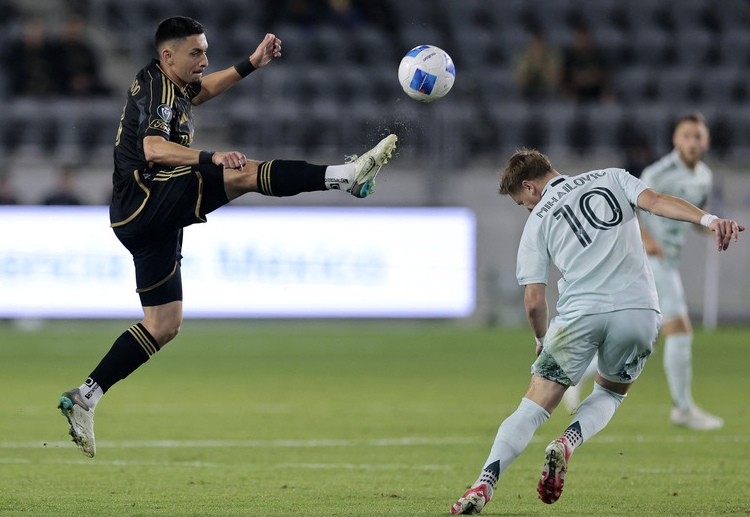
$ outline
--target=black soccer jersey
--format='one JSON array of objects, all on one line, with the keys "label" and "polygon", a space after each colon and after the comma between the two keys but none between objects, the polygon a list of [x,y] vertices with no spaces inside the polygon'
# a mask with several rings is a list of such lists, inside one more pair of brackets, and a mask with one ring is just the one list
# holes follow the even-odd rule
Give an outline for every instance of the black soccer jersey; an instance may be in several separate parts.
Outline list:
[{"label": "black soccer jersey", "polygon": [[110,217],[113,227],[125,224],[135,216],[145,204],[149,191],[149,185],[156,173],[151,169],[159,164],[150,164],[146,161],[143,149],[143,139],[147,136],[156,135],[189,148],[193,138],[194,126],[192,108],[192,99],[200,93],[201,87],[200,83],[191,84],[183,89],[169,79],[159,66],[158,60],[153,59],[151,63],[140,71],[131,85],[123,111],[116,139],[114,152],[113,194],[110,209]]}]

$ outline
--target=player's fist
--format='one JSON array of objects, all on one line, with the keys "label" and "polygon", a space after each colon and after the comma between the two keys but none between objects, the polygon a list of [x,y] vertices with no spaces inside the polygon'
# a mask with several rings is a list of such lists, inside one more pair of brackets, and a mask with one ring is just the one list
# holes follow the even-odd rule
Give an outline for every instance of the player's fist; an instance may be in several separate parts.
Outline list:
[{"label": "player's fist", "polygon": [[250,57],[249,59],[252,65],[256,68],[260,68],[268,64],[272,59],[281,57],[281,40],[274,35],[275,34],[267,33],[264,38]]},{"label": "player's fist", "polygon": [[215,152],[213,155],[212,160],[215,165],[220,165],[225,168],[241,170],[247,162],[246,156],[242,153],[234,151],[229,152]]}]

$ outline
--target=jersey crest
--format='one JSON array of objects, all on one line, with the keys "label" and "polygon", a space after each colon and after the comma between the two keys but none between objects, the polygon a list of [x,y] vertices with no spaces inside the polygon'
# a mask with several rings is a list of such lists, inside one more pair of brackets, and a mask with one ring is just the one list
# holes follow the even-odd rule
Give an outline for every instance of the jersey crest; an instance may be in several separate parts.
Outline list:
[{"label": "jersey crest", "polygon": [[172,120],[173,113],[171,108],[165,104],[160,104],[157,109],[157,115],[164,121],[168,123]]}]

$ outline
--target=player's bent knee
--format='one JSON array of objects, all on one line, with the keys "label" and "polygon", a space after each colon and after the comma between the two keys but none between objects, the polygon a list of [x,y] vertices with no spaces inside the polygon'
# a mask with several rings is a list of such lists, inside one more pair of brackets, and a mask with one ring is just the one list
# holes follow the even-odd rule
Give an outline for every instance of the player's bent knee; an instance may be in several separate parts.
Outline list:
[{"label": "player's bent knee", "polygon": [[144,324],[147,328],[151,327],[150,332],[160,348],[161,348],[174,339],[180,331],[181,320],[179,321],[162,321],[153,323],[145,322]]},{"label": "player's bent knee", "polygon": [[251,192],[258,192],[258,184],[257,177],[258,167],[261,162],[250,160],[242,170],[224,168],[224,180],[227,197],[231,200],[243,194]]}]

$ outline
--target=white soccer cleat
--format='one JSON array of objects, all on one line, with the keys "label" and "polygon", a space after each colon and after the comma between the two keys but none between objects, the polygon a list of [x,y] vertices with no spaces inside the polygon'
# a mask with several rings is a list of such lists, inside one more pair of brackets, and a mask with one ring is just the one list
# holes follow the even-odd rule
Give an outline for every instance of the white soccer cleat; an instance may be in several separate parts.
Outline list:
[{"label": "white soccer cleat", "polygon": [[457,514],[474,515],[479,514],[486,504],[490,501],[493,494],[493,488],[489,485],[485,483],[481,483],[470,489],[460,498],[452,506],[450,510],[450,514]]},{"label": "white soccer cleat", "polygon": [[346,163],[352,163],[355,168],[354,180],[351,188],[346,190],[356,197],[361,198],[366,197],[372,193],[375,182],[375,178],[378,173],[391,157],[396,145],[398,139],[396,135],[390,134],[379,142],[375,147],[358,157],[355,155],[350,157],[350,161]]},{"label": "white soccer cleat", "polygon": [[696,406],[692,406],[686,409],[672,408],[670,417],[673,424],[695,430],[717,430],[723,428],[723,419],[705,412]]},{"label": "white soccer cleat", "polygon": [[96,452],[93,422],[94,410],[87,405],[80,393],[80,389],[76,388],[62,394],[59,401],[58,407],[67,419],[70,426],[69,433],[74,441],[85,455],[89,457],[94,457]]}]

